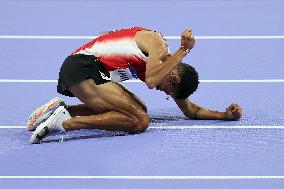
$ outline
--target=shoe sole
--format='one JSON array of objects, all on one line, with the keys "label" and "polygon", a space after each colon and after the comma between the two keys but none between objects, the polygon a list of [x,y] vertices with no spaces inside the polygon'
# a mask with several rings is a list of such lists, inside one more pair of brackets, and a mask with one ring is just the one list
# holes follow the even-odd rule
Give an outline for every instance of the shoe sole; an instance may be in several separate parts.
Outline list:
[{"label": "shoe sole", "polygon": [[[33,112],[29,118],[27,125],[27,130],[32,131],[36,129],[36,127],[46,120],[59,106],[61,103],[62,101],[63,103],[62,99],[58,98],[54,99],[53,99],[44,105],[38,108]],[[46,108],[45,106],[48,104],[48,105]]]},{"label": "shoe sole", "polygon": [[[39,125],[32,135],[30,139],[30,143],[33,144],[40,143],[40,141],[44,138],[50,133],[50,129],[48,128],[48,124],[49,125],[51,120],[47,119],[47,120]],[[52,114],[56,115],[57,114],[62,112],[65,111],[64,108],[57,108]]]}]

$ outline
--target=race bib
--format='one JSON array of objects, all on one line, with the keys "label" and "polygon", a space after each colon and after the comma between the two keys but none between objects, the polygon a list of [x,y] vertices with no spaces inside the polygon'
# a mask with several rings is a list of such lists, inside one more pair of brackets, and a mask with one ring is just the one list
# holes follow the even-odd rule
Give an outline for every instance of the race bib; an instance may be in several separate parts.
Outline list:
[{"label": "race bib", "polygon": [[113,71],[110,71],[110,75],[111,81],[116,82],[121,82],[127,80],[134,79],[132,78],[137,78],[137,74],[134,68],[130,66],[128,68],[122,69],[117,69]]}]

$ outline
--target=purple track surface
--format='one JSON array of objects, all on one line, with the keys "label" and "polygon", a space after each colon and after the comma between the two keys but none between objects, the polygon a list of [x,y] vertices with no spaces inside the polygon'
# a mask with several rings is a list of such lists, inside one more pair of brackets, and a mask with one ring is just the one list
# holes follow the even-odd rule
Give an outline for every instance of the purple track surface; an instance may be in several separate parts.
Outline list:
[{"label": "purple track surface", "polygon": [[[126,87],[138,95],[148,106],[151,119],[150,127],[145,133],[137,135],[128,135],[122,132],[110,132],[94,130],[83,130],[53,135],[47,138],[39,145],[28,144],[31,133],[22,128],[10,129],[3,126],[25,126],[27,116],[38,106],[55,96],[60,96],[69,104],[79,103],[76,99],[61,96],[56,93],[56,83],[16,83],[0,82],[0,189],[41,188],[66,188],[70,189],[81,188],[155,188],[218,189],[222,188],[243,189],[279,189],[284,187],[284,179],[267,179],[211,180],[169,180],[146,179],[142,180],[116,179],[20,179],[4,178],[1,176],[284,176],[284,83],[201,83],[197,92],[189,98],[194,102],[205,107],[222,111],[233,102],[239,103],[243,108],[244,116],[240,121],[190,120],[184,117],[172,100],[166,100],[167,96],[154,90],[150,90],[142,83],[125,83]],[[196,36],[284,35],[284,2],[264,0],[256,1],[217,0],[141,1],[76,1],[72,0],[48,1],[12,1],[0,0],[0,36],[9,35],[72,35],[76,36],[95,35],[102,31],[134,26],[143,26],[160,31],[165,35],[179,35],[185,27],[192,27]],[[245,39],[240,40],[197,40],[197,44],[185,61],[196,67],[202,80],[284,79],[284,39]],[[68,54],[85,42],[84,39],[0,39],[0,79],[45,80],[55,80],[62,62]],[[173,52],[179,45],[179,40],[169,40],[169,46]],[[239,129],[231,126],[266,126],[267,128],[259,128]],[[208,126],[227,126],[227,128],[212,128]],[[189,128],[197,125],[209,128]],[[270,126],[279,126],[279,128],[268,128]],[[179,125],[179,129],[172,128]]]}]

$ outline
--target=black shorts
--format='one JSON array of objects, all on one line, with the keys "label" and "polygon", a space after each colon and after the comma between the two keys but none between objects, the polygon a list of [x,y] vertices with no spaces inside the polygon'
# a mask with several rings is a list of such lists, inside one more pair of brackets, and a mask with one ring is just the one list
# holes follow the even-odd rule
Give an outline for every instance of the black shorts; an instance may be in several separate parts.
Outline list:
[{"label": "black shorts", "polygon": [[109,74],[105,69],[102,63],[98,58],[92,55],[87,55],[77,54],[79,55],[74,55],[67,57],[61,67],[59,74],[59,76],[57,88],[57,92],[63,95],[73,97],[75,96],[68,90],[72,85],[77,84],[87,79],[93,79],[97,85],[99,85],[110,81],[103,78],[102,75],[108,77],[109,77]]}]

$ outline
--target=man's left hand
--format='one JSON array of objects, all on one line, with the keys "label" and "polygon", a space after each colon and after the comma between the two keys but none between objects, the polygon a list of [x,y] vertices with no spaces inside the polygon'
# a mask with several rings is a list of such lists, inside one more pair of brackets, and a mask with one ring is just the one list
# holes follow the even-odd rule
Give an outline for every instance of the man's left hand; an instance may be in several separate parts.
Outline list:
[{"label": "man's left hand", "polygon": [[226,116],[225,119],[228,120],[239,120],[242,116],[242,112],[241,107],[237,104],[232,103],[226,110],[225,115]]},{"label": "man's left hand", "polygon": [[183,46],[190,50],[194,47],[195,43],[195,39],[192,33],[192,29],[186,29],[181,35],[181,46]]}]

